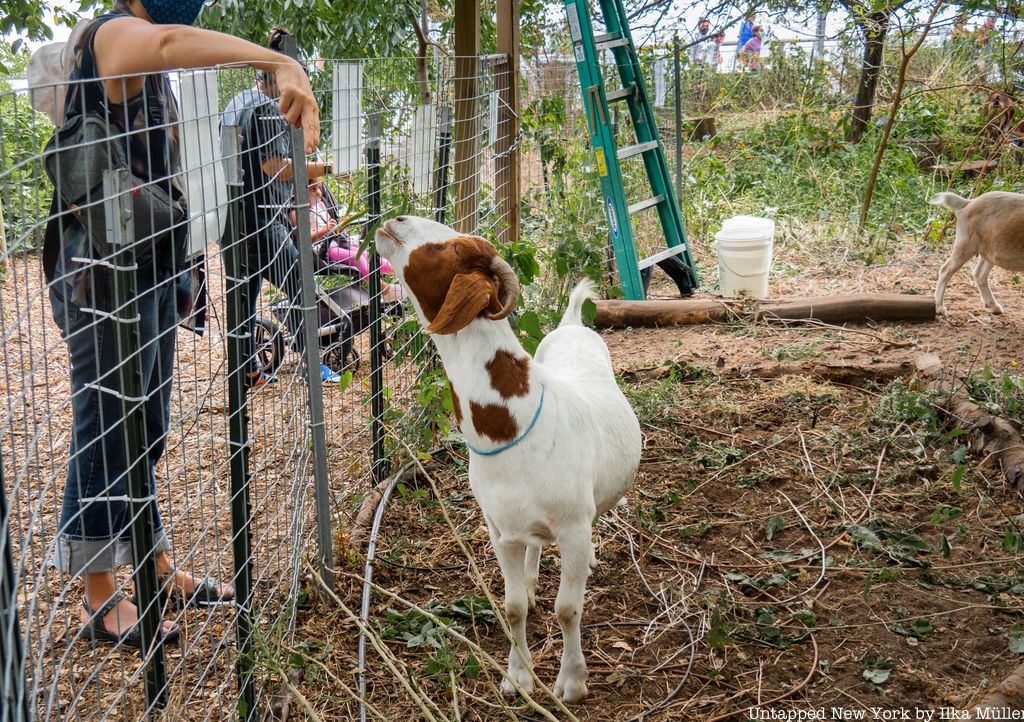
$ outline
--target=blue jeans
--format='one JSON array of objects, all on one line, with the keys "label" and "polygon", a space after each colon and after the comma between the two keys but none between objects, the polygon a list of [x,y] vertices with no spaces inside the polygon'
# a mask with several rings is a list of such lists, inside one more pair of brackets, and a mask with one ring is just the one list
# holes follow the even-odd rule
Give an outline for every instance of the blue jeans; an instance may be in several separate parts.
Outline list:
[{"label": "blue jeans", "polygon": [[[117,565],[131,563],[130,512],[126,501],[107,497],[127,497],[129,464],[140,457],[149,479],[150,494],[156,495],[154,468],[165,448],[176,341],[176,288],[170,272],[149,268],[138,271],[136,308],[139,318],[139,358],[142,376],[143,402],[123,401],[121,394],[118,327],[122,325],[67,300],[67,286],[59,282],[50,286],[52,314],[68,347],[71,362],[72,402],[72,429],[67,476],[54,560],[61,570],[74,575],[111,572]],[[144,418],[143,449],[126,449],[125,411],[141,402]],[[153,506],[155,552],[170,550],[155,502]],[[115,308],[111,299],[101,300],[96,305],[108,312]]]},{"label": "blue jeans", "polygon": [[247,250],[247,263],[249,278],[249,350],[248,355],[250,372],[258,370],[252,345],[255,332],[255,321],[259,296],[263,280],[267,280],[287,296],[290,303],[287,320],[288,329],[295,337],[294,349],[301,355],[305,349],[305,340],[301,301],[301,280],[298,251],[291,238],[290,230],[281,223],[274,222],[249,239],[250,244]]}]

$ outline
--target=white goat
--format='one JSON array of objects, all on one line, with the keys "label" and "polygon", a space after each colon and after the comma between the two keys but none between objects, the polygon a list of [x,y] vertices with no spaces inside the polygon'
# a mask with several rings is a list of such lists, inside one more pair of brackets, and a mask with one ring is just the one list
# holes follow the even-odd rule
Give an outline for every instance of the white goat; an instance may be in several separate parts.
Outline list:
[{"label": "white goat", "polygon": [[953,210],[957,217],[955,242],[950,256],[941,268],[935,292],[936,313],[945,314],[944,293],[949,280],[961,267],[975,256],[979,257],[973,271],[975,282],[987,312],[1001,315],[1005,310],[994,297],[989,285],[989,273],[996,266],[1015,272],[1024,271],[1024,194],[998,191],[990,191],[970,200],[949,192],[938,193],[928,203],[940,205]]},{"label": "white goat", "polygon": [[[581,324],[582,305],[594,289],[585,281],[574,289],[559,327],[543,340],[532,360],[523,349],[505,318],[517,304],[519,286],[513,270],[486,240],[460,234],[446,226],[423,218],[400,216],[385,223],[375,236],[377,251],[392,264],[440,354],[450,382],[456,417],[470,450],[469,483],[484,515],[505,583],[505,611],[514,637],[507,673],[527,691],[533,690],[531,656],[526,636],[527,611],[535,604],[541,546],[555,541],[561,553],[561,580],[554,608],[563,634],[563,653],[554,693],[567,702],[578,702],[586,696],[587,666],[581,649],[580,626],[587,577],[596,563],[592,539],[592,520],[615,505],[634,481],[641,454],[641,432],[636,416],[615,382],[608,350],[600,336]],[[516,690],[507,678],[501,685],[506,694]]]}]

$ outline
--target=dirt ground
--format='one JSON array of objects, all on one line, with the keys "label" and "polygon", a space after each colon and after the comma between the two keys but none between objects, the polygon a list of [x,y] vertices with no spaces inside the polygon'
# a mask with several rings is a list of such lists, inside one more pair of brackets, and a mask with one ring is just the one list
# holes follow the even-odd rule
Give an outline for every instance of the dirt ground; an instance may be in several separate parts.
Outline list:
[{"label": "dirt ground", "polygon": [[[956,490],[958,440],[907,415],[922,398],[912,381],[892,387],[831,385],[798,375],[759,379],[766,367],[819,361],[871,365],[907,360],[931,350],[960,373],[986,366],[1017,373],[1024,336],[1024,285],[1004,270],[993,272],[993,289],[1008,311],[998,318],[984,313],[967,270],[956,276],[947,298],[948,317],[926,324],[778,327],[740,323],[602,333],[646,434],[642,467],[627,503],[594,527],[601,563],[590,580],[584,619],[591,698],[570,713],[583,720],[712,720],[785,695],[762,710],[962,707],[1021,660],[1007,645],[1021,623],[1024,577],[1019,546],[1006,546],[1007,535],[1024,526],[1020,499],[1006,489],[996,469],[971,458]],[[457,446],[455,454],[433,465],[437,494],[423,477],[399,487],[383,521],[375,583],[450,620],[481,649],[469,650],[379,591],[372,599],[366,700],[379,719],[425,718],[399,677],[451,719],[540,719],[540,712],[500,700],[497,675],[484,653],[504,664],[508,646],[490,611],[489,593],[500,608],[501,581]],[[29,468],[29,484],[16,499],[15,539],[32,538],[29,588],[54,651],[72,642],[79,589],[42,567],[46,540],[56,520],[56,477],[66,454],[67,393],[62,345],[45,311],[37,262],[30,258],[3,289],[5,350],[0,391],[17,402],[8,412],[12,445],[5,469]],[[190,565],[229,577],[225,397],[221,384],[223,319],[214,318],[209,336],[179,343],[181,390],[173,400],[174,437],[158,474],[162,508]],[[278,572],[291,567],[296,536],[312,537],[308,507],[297,513],[308,456],[293,457],[304,402],[291,356],[282,383],[254,397],[256,493],[261,630],[269,632],[292,581]],[[258,646],[264,693],[275,694],[288,673],[308,715],[336,721],[358,717],[351,694],[357,682],[357,628],[350,614],[315,595],[303,605],[295,634],[269,635]],[[781,228],[771,292],[777,298],[870,290],[929,293],[944,255],[925,248],[906,249],[886,265],[865,266],[855,253],[798,229]],[[180,616],[188,639],[171,657],[177,714],[202,720],[231,714],[232,615],[218,611]],[[366,478],[365,404],[368,364],[363,363],[345,394],[332,391],[326,417],[339,545],[355,509],[350,480]],[[59,678],[46,681],[63,702],[84,689],[74,706],[83,716],[114,702],[123,712],[138,706],[138,658],[85,652]],[[557,582],[557,553],[545,550],[537,611],[530,616],[529,632],[540,681],[552,686],[562,643],[552,611]],[[358,610],[361,550],[348,549],[338,594],[350,610]],[[714,261],[695,243],[707,295],[714,295]],[[405,398],[414,374],[399,368],[387,380]],[[43,678],[63,659],[56,653],[38,661]],[[456,540],[464,541],[482,575],[476,576]],[[666,378],[648,378],[647,370],[674,366]],[[536,700],[554,710],[553,702],[540,691]]]},{"label": "dirt ground", "polygon": [[[1010,542],[1024,525],[1021,501],[992,466],[968,455],[961,480],[955,470],[964,452],[928,411],[927,392],[913,379],[887,384],[835,385],[796,375],[760,380],[759,371],[781,363],[889,364],[933,351],[960,373],[985,367],[1017,373],[1024,337],[1024,287],[1009,272],[994,272],[993,289],[1008,311],[1001,317],[984,313],[967,269],[956,276],[947,298],[948,316],[932,323],[780,328],[743,323],[603,332],[645,433],[643,461],[627,503],[595,523],[599,565],[590,580],[584,617],[590,693],[587,703],[560,711],[542,690],[534,696],[558,720],[737,720],[787,711],[837,718],[848,711],[874,720],[965,707],[1022,661],[1014,643],[1024,622],[1022,546]],[[465,477],[465,460],[459,449],[432,467],[436,488],[422,475],[399,486],[383,520],[374,579],[381,588],[435,612],[481,648],[446,638],[430,620],[380,591],[372,597],[366,670],[370,719],[421,719],[428,716],[396,678],[399,674],[438,718],[473,720],[543,718],[527,705],[503,702],[496,688],[501,679],[483,653],[505,664],[508,645],[485,597],[501,603],[501,579]],[[929,293],[944,255],[924,248],[903,253],[889,264],[866,267],[843,249],[807,254],[799,233],[787,230],[777,246],[772,297],[879,291]],[[315,603],[303,613],[291,652],[308,710],[326,720],[355,719],[357,670],[355,612]],[[562,645],[552,610],[557,589],[557,553],[545,549],[537,610],[530,615],[528,631],[539,679],[553,686]],[[350,610],[358,610],[360,557],[354,554],[339,596]],[[674,363],[664,379],[643,373]],[[464,543],[481,575],[477,576],[458,542]]]}]

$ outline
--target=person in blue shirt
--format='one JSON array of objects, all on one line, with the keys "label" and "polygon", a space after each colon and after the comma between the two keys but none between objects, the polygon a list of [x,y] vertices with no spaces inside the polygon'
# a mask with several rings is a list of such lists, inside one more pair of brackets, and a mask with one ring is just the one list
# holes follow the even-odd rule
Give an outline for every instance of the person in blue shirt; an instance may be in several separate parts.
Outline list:
[{"label": "person in blue shirt", "polygon": [[753,29],[756,16],[756,11],[751,11],[748,15],[746,21],[741,25],[737,47],[741,50],[754,35]]}]

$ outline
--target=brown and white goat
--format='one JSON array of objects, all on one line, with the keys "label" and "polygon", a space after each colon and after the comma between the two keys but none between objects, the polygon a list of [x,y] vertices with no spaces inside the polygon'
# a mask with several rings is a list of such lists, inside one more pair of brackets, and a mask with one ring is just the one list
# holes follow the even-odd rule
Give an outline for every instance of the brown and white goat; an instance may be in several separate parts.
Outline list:
[{"label": "brown and white goat", "polygon": [[447,226],[422,218],[401,216],[384,223],[374,239],[379,253],[391,263],[441,357],[450,382],[456,418],[470,450],[469,483],[484,515],[505,583],[505,609],[513,638],[503,692],[517,692],[512,680],[529,693],[533,688],[532,661],[526,634],[527,609],[534,607],[541,546],[555,542],[561,554],[561,578],[554,609],[563,634],[563,654],[554,692],[567,702],[578,702],[587,695],[587,670],[579,632],[587,579],[595,562],[592,537],[592,520],[615,505],[634,481],[640,458],[641,434],[637,419],[614,379],[609,350],[599,335],[581,323],[582,306],[593,290],[588,281],[578,285],[571,295],[559,327],[544,338],[532,359],[523,349],[506,318],[518,302],[518,282],[511,268],[484,239],[462,235]]},{"label": "brown and white goat", "polygon": [[951,277],[972,258],[979,257],[972,273],[986,310],[994,314],[1002,314],[1004,309],[995,299],[989,286],[989,275],[995,265],[1012,271],[1024,271],[1024,195],[1010,192],[992,191],[970,200],[949,192],[939,193],[928,202],[934,205],[940,205],[953,210],[957,218],[955,240],[951,255],[941,268],[935,293],[936,313],[945,314],[944,299],[945,289]]}]

